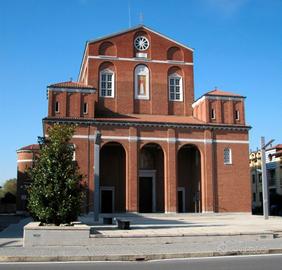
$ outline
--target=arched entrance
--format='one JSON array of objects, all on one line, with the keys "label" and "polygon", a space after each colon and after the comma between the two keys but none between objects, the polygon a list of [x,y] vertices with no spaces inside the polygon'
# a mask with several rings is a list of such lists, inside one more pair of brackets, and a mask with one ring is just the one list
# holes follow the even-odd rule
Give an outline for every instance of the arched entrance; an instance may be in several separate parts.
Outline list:
[{"label": "arched entrance", "polygon": [[178,167],[177,198],[177,212],[184,212],[197,213],[202,211],[201,198],[201,157],[200,152],[196,146],[192,145],[183,145],[179,150],[177,155],[178,161]]},{"label": "arched entrance", "polygon": [[164,212],[164,156],[163,151],[160,145],[153,143],[145,144],[140,151],[139,158],[139,168],[138,191],[138,198],[139,212],[143,213],[158,212]]},{"label": "arched entrance", "polygon": [[126,154],[123,146],[119,143],[114,142],[110,142],[104,145],[103,145],[100,151],[100,212],[103,213],[121,212],[125,212],[125,198],[126,190],[125,186],[126,180]]}]

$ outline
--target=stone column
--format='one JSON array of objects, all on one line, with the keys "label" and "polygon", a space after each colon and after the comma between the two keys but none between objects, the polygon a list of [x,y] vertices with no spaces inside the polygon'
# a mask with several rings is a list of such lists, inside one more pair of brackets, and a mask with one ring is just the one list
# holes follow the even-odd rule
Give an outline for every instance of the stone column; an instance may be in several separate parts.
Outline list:
[{"label": "stone column", "polygon": [[177,168],[177,153],[175,135],[175,130],[173,129],[168,129],[167,135],[168,139],[167,148],[167,152],[165,156],[165,173],[166,171],[165,178],[165,212],[176,212],[177,208],[177,172],[176,174]]},{"label": "stone column", "polygon": [[130,127],[129,130],[129,141],[128,154],[126,158],[127,160],[127,168],[128,174],[126,188],[126,211],[129,212],[137,212],[138,210],[138,148],[137,133],[137,129],[134,127]]}]

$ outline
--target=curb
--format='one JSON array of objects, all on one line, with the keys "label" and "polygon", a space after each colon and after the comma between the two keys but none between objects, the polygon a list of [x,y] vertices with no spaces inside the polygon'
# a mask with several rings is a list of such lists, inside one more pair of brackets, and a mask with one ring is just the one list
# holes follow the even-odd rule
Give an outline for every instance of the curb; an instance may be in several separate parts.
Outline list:
[{"label": "curb", "polygon": [[278,233],[274,232],[246,232],[241,233],[239,232],[237,233],[202,233],[194,234],[190,233],[172,234],[171,233],[165,234],[152,234],[132,235],[128,234],[128,235],[124,234],[112,235],[101,235],[93,233],[95,234],[90,234],[90,238],[120,238],[118,239],[125,238],[144,238],[175,237],[196,237],[194,238],[201,237],[217,237],[221,236],[226,237],[238,236],[247,237],[258,237],[262,239],[268,238],[271,239],[278,237]]},{"label": "curb", "polygon": [[268,249],[248,251],[244,251],[236,250],[238,251],[216,252],[199,252],[179,253],[161,254],[127,255],[105,255],[83,256],[0,256],[0,262],[53,262],[76,261],[146,261],[155,260],[170,259],[191,258],[212,257],[216,257],[246,255],[254,255],[277,254],[282,254],[282,248],[277,249]]}]

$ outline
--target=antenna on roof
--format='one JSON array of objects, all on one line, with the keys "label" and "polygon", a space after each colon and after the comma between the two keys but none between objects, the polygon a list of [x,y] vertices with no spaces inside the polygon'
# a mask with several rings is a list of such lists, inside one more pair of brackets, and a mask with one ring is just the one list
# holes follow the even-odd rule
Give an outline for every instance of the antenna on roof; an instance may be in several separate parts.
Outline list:
[{"label": "antenna on roof", "polygon": [[129,29],[131,26],[131,13],[130,0],[128,2],[128,17],[129,23],[128,21],[129,25]]},{"label": "antenna on roof", "polygon": [[144,17],[143,12],[140,12],[139,18],[141,26],[142,24],[143,26],[144,21]]}]

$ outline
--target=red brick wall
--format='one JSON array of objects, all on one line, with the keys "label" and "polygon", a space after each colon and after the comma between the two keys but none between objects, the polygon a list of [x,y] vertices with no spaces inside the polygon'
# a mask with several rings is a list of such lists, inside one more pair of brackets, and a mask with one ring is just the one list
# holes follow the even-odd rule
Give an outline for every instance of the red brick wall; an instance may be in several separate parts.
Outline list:
[{"label": "red brick wall", "polygon": [[[102,64],[109,61],[114,67],[115,73],[115,98],[100,98],[96,110],[106,113],[117,113],[126,114],[130,113],[153,114],[165,114],[188,115],[192,115],[192,110],[191,106],[194,99],[193,70],[193,66],[146,62],[141,59],[137,62],[127,61],[95,59],[89,59],[88,64],[88,84],[92,85],[99,90],[99,71]],[[137,30],[125,33],[108,39],[90,43],[88,49],[89,56],[99,56],[101,53],[101,46],[103,47],[105,43],[109,44],[113,44],[114,49],[108,53],[103,51],[103,54],[113,55],[116,48],[116,57],[129,58],[135,58],[136,50],[133,45],[133,41],[137,35],[141,34],[147,37],[151,43],[149,49],[145,51],[148,55],[148,59],[157,60],[165,60],[172,59],[178,61],[193,62],[193,54],[191,50],[181,47],[173,42],[151,32],[137,29]],[[139,64],[146,64],[150,71],[150,100],[139,100],[134,98],[134,69]],[[184,102],[173,102],[168,100],[168,69],[177,66],[182,72],[183,76]]]},{"label": "red brick wall", "polygon": [[[207,123],[230,124],[236,124],[245,125],[245,120],[244,101],[237,101],[236,99],[232,100],[227,100],[223,97],[217,97],[217,99],[211,99],[207,98],[201,101],[195,105],[193,111],[193,115],[197,118]],[[212,111],[213,109],[215,112],[215,119],[211,119]],[[240,111],[239,112],[239,120],[236,120],[236,110]]]},{"label": "red brick wall", "polygon": [[[199,150],[201,154],[201,202],[203,211],[228,211],[251,212],[251,206],[250,195],[251,197],[248,163],[248,144],[240,143],[216,143],[212,149],[212,143],[204,144],[202,141],[193,143]],[[176,181],[177,173],[177,154],[181,146],[191,143],[179,142],[173,143],[169,143],[165,141],[132,141],[115,139],[117,140],[103,140],[102,145],[110,141],[114,141],[120,143],[124,147],[126,155],[126,172],[125,176],[126,190],[126,209],[129,211],[138,211],[138,188],[136,190],[138,178],[136,172],[138,168],[140,149],[148,143],[154,143],[160,145],[164,154],[164,175],[162,179],[164,186],[163,194],[166,207],[172,205],[176,212],[176,185],[174,190],[170,190],[169,186]],[[89,190],[88,204],[91,205],[93,201],[93,158],[93,140],[81,139],[76,138],[72,140],[76,146],[76,159],[83,175],[88,184]],[[248,136],[247,132],[241,131],[231,131],[217,130],[210,136],[217,140],[248,140]],[[151,137],[167,138],[168,134],[168,128],[131,128],[137,131],[134,136]],[[133,131],[125,127],[104,126],[99,128],[103,136],[129,136]],[[174,129],[175,138],[190,138],[201,139],[208,138],[203,131],[199,130],[179,129]],[[78,126],[76,133],[78,135],[94,135],[96,127]],[[224,165],[223,158],[223,151],[226,146],[232,148],[232,165]],[[168,152],[171,145],[176,145],[176,153]],[[137,145],[137,156],[134,156],[132,150],[135,144]],[[175,155],[176,164],[173,166],[169,164],[174,156],[171,155]],[[167,201],[165,200],[170,200],[172,204]],[[169,207],[164,209],[168,211]]]}]

